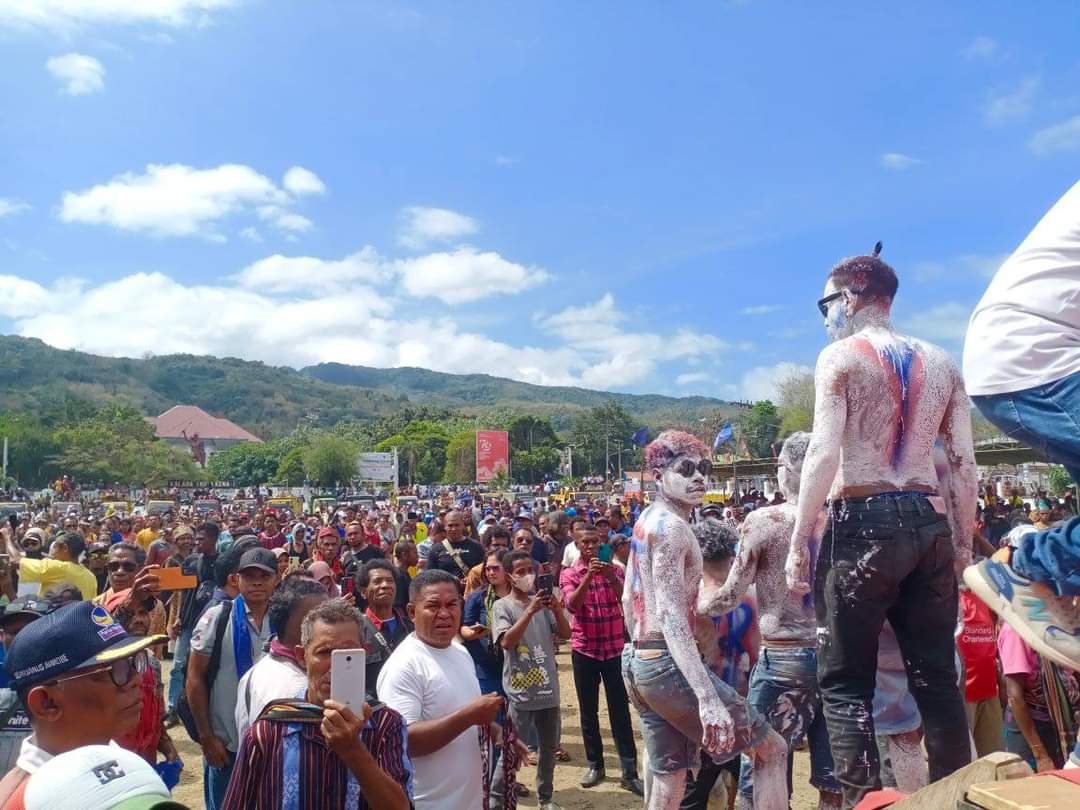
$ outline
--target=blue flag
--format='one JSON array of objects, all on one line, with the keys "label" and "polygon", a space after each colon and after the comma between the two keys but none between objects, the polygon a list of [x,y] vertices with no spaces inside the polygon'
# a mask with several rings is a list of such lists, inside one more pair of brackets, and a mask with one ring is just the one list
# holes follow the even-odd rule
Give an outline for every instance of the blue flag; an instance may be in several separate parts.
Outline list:
[{"label": "blue flag", "polygon": [[648,442],[648,433],[647,428],[642,427],[633,434],[632,439],[632,443],[640,447],[645,447]]},{"label": "blue flag", "polygon": [[733,428],[730,422],[723,426],[715,437],[713,446],[714,450],[718,450],[721,446],[733,438]]}]

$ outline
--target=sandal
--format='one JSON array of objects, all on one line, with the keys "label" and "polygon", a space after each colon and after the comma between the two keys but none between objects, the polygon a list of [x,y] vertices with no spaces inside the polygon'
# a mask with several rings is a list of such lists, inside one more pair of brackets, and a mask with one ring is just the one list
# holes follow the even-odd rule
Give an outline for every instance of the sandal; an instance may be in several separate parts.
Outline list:
[{"label": "sandal", "polygon": [[555,757],[556,761],[561,762],[567,762],[571,761],[571,758],[568,752],[567,752],[560,746],[555,749]]}]

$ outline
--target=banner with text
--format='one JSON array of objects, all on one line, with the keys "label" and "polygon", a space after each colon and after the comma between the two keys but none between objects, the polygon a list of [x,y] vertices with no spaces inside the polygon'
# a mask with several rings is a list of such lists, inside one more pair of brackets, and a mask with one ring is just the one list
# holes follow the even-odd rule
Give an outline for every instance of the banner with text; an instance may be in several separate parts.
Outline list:
[{"label": "banner with text", "polygon": [[509,473],[509,450],[508,433],[504,431],[477,431],[476,438],[476,481],[481,482],[488,482],[500,472]]},{"label": "banner with text", "polygon": [[360,454],[359,463],[359,476],[362,480],[382,482],[395,482],[397,478],[397,465],[396,454],[392,452],[369,452]]}]

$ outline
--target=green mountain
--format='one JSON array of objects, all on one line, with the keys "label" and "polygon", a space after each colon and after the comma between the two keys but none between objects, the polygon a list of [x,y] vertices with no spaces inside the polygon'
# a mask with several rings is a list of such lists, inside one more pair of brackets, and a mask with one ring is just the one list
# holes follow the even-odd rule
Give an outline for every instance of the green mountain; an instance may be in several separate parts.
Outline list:
[{"label": "green mountain", "polygon": [[674,398],[655,395],[612,394],[579,388],[538,386],[485,375],[454,375],[413,368],[380,369],[326,363],[301,370],[232,358],[186,355],[148,356],[142,359],[102,357],[82,352],[57,349],[35,339],[0,335],[0,412],[27,412],[54,424],[83,414],[106,403],[129,404],[152,416],[176,404],[194,404],[215,415],[224,416],[260,436],[271,437],[288,433],[298,425],[330,426],[344,419],[368,420],[398,414],[407,403],[450,409],[472,415],[513,412],[550,416],[558,429],[566,428],[574,415],[610,399],[616,400],[644,424],[653,427],[692,424],[702,417],[734,412],[733,405],[705,397]]}]

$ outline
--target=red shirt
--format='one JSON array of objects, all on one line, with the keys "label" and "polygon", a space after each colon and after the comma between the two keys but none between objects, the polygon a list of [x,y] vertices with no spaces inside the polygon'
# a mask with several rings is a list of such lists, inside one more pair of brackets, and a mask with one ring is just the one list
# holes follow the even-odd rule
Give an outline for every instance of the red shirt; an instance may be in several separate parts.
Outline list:
[{"label": "red shirt", "polygon": [[978,702],[998,696],[997,660],[997,641],[994,621],[990,609],[970,591],[962,590],[960,596],[963,614],[963,624],[956,642],[957,649],[964,662],[966,677],[964,698],[966,702]]},{"label": "red shirt", "polygon": [[[592,578],[583,603],[577,610],[570,610],[573,617],[571,644],[572,650],[596,660],[605,661],[621,655],[624,644],[624,625],[621,600],[609,581],[603,575],[597,575]],[[565,604],[569,605],[570,598],[580,585],[588,569],[584,561],[579,560],[577,564],[562,571],[560,581]],[[618,580],[624,580],[624,574],[620,567],[612,566]]]}]

